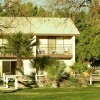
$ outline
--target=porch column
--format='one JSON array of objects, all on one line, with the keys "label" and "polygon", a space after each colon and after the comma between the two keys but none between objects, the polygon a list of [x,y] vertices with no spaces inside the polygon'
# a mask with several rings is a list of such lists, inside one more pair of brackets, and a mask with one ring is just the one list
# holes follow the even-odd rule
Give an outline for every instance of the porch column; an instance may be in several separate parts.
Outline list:
[{"label": "porch column", "polygon": [[6,75],[6,82],[5,80],[6,84],[6,88],[8,88],[8,77]]},{"label": "porch column", "polygon": [[92,74],[90,74],[90,85],[92,85]]},{"label": "porch column", "polygon": [[18,80],[15,76],[15,89],[18,89]]},{"label": "porch column", "polygon": [[[36,46],[34,46],[33,49],[33,54],[35,58],[36,56]],[[33,39],[32,43],[36,42],[36,36],[33,37],[34,41]]]}]

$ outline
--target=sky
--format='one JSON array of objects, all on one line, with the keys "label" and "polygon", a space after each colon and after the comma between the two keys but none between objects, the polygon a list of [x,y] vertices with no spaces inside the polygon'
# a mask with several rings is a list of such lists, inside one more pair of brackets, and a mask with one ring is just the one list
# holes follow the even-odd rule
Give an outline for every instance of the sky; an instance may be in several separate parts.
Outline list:
[{"label": "sky", "polygon": [[35,4],[39,6],[44,6],[45,2],[45,0],[21,0],[24,2],[33,2],[33,4]]},{"label": "sky", "polygon": [[[44,4],[45,2],[45,0],[26,0],[31,2],[32,2],[40,6]],[[24,1],[25,1],[25,0],[24,0]]]},{"label": "sky", "polygon": [[[48,4],[46,4],[46,0],[22,0],[22,2],[33,2],[34,5],[41,6],[47,8]],[[87,11],[89,9],[85,7],[85,8],[80,9],[83,10]],[[0,3],[3,3],[4,5],[4,0],[0,0]],[[8,0],[11,1],[15,1],[13,0]]]},{"label": "sky", "polygon": [[[45,4],[45,0],[21,0],[24,2],[28,2],[28,1],[32,2],[37,5],[39,6],[43,6]],[[0,0],[0,3],[4,3],[4,0]],[[9,0],[12,1],[14,0]]]}]

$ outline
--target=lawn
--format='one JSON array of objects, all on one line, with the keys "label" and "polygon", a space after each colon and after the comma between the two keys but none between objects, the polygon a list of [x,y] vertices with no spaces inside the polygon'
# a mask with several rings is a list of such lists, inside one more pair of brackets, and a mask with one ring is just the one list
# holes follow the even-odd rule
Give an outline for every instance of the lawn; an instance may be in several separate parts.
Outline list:
[{"label": "lawn", "polygon": [[53,89],[55,88],[41,89],[36,88],[30,89],[22,89],[10,91],[0,90],[0,100],[100,100],[100,87],[85,87],[83,88],[59,88]]}]

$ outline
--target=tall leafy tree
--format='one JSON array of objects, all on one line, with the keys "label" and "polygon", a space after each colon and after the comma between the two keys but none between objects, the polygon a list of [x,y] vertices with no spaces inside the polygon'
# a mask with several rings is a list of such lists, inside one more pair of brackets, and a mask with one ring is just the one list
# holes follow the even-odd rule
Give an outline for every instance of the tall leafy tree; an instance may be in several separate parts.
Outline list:
[{"label": "tall leafy tree", "polygon": [[41,7],[40,6],[37,13],[37,17],[38,16],[46,17],[47,13],[45,9]]},{"label": "tall leafy tree", "polygon": [[[81,9],[86,8],[87,8],[92,1],[93,0],[46,0],[46,1],[48,5],[48,8],[49,6],[51,10],[54,10],[60,8],[60,9],[63,8],[67,8],[74,12],[74,13],[78,11],[78,13]],[[97,0],[95,0],[95,1],[96,1]]]},{"label": "tall leafy tree", "polygon": [[31,2],[27,2],[29,3],[25,3],[21,4],[21,7],[23,8],[21,8],[24,14],[23,15],[27,17],[31,17],[36,16],[36,15],[38,11],[38,7],[33,5],[33,3]]},{"label": "tall leafy tree", "polygon": [[57,17],[69,17],[70,15],[69,9],[67,8],[63,8],[61,9],[56,9],[54,13],[54,16]]},{"label": "tall leafy tree", "polygon": [[44,9],[46,8],[40,7],[38,6],[33,4],[33,2],[25,2],[27,3],[23,2],[21,1],[23,0],[15,0],[9,1],[11,0],[5,0],[5,3],[3,7],[1,9],[1,5],[0,7],[1,13],[0,11],[0,16],[13,17],[30,17],[37,16],[42,17],[40,16],[44,17],[48,17],[52,16],[51,10],[50,12],[49,9]]},{"label": "tall leafy tree", "polygon": [[77,19],[77,26],[81,33],[79,39],[78,37],[77,49],[76,47],[77,54],[76,54],[78,57],[80,61],[84,61],[86,60],[90,61],[91,59],[94,60],[100,60],[100,51],[99,53],[100,49],[100,43],[99,45],[100,39],[99,40],[100,34],[100,14],[97,12],[99,11],[97,11],[92,8],[91,8],[89,12],[86,14],[81,15],[83,14],[81,14],[78,18],[80,19]]}]

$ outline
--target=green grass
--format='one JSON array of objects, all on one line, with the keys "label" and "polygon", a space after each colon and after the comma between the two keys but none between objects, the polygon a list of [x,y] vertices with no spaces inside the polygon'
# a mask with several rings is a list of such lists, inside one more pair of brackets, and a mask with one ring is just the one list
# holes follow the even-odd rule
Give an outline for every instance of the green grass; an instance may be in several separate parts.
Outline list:
[{"label": "green grass", "polygon": [[41,89],[34,88],[32,89],[22,89],[11,91],[6,91],[8,90],[4,91],[0,90],[0,100],[100,100],[100,88],[98,87],[85,87],[83,88],[59,88],[53,89],[55,88]]}]

